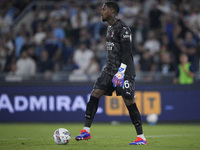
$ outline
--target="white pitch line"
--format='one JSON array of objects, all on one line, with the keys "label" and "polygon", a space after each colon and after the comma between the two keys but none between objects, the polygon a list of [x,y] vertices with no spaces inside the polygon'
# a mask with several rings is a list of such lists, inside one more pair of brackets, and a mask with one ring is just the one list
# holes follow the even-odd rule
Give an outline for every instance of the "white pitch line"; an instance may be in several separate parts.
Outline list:
[{"label": "white pitch line", "polygon": [[[188,136],[188,135],[150,135],[148,136],[149,135],[145,136],[145,137],[149,138],[147,137],[153,138],[166,137],[170,137],[183,136]],[[189,137],[190,136],[192,135],[189,135]]]},{"label": "white pitch line", "polygon": [[28,140],[41,139],[53,139],[53,137],[51,138],[15,138],[5,139],[7,138],[3,139],[0,139],[0,141],[3,140]]},{"label": "white pitch line", "polygon": [[[149,138],[155,138],[166,137],[170,137],[185,136],[194,136],[192,135],[148,135],[144,137]],[[8,138],[0,139],[0,141],[7,140],[28,140],[43,139],[53,139],[53,137],[51,138],[9,138],[11,139]],[[96,138],[102,138],[102,136],[93,136]],[[111,138],[120,138],[120,136],[114,136]],[[76,137],[71,137],[71,139],[74,139]]]}]

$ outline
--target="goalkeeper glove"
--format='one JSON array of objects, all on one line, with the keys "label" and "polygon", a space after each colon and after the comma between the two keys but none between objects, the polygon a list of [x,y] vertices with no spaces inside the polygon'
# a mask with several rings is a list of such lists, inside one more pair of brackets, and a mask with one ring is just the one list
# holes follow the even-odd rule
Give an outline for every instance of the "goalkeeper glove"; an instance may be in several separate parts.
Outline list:
[{"label": "goalkeeper glove", "polygon": [[118,86],[123,87],[124,81],[124,74],[127,66],[125,64],[121,63],[121,65],[118,70],[118,71],[114,76],[112,80],[113,86],[113,87],[117,87]]}]

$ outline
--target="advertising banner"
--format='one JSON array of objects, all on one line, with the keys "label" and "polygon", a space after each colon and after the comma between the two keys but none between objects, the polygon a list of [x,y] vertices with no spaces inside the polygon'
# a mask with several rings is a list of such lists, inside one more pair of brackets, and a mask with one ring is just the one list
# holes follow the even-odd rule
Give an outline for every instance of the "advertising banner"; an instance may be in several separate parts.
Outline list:
[{"label": "advertising banner", "polygon": [[[76,86],[64,86],[54,85],[50,86],[40,85],[24,85],[20,86],[0,86],[0,122],[73,122],[80,122],[84,121],[85,111],[87,103],[89,99],[92,86],[88,85]],[[199,103],[200,97],[200,90],[199,86],[183,86],[165,85],[161,86],[139,85],[136,88],[136,97],[135,99],[143,121],[146,120],[146,115],[153,113],[158,114],[160,121],[200,121],[200,114]],[[100,101],[97,113],[94,120],[98,122],[121,121],[130,121],[129,115],[123,100],[120,96],[116,96],[114,92],[112,96],[103,96]]]}]

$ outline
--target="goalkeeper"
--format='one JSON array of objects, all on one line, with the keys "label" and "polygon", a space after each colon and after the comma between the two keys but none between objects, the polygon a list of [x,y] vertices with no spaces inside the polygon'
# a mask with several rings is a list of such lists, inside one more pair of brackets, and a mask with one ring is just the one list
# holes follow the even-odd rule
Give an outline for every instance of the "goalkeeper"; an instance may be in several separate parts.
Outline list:
[{"label": "goalkeeper", "polygon": [[106,95],[111,96],[114,90],[116,94],[122,96],[124,100],[126,106],[129,112],[132,122],[135,127],[137,134],[136,140],[129,145],[146,145],[147,142],[143,134],[142,124],[139,111],[134,100],[135,94],[135,80],[134,82],[135,74],[135,69],[133,61],[132,50],[132,40],[131,31],[129,27],[125,23],[118,19],[116,17],[119,11],[119,7],[117,3],[113,2],[106,2],[103,6],[101,11],[102,21],[109,24],[107,31],[106,38],[106,47],[108,55],[107,63],[94,85],[94,88],[91,93],[90,99],[87,105],[85,117],[85,124],[83,130],[81,130],[81,134],[75,138],[77,141],[82,140],[86,140],[91,138],[90,132],[90,128],[98,107],[99,100],[102,95]]}]

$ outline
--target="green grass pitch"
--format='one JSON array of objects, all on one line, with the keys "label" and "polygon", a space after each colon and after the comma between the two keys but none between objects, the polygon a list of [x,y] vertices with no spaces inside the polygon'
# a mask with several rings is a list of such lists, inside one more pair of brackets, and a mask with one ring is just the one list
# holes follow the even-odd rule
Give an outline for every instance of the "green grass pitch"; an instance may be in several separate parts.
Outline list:
[{"label": "green grass pitch", "polygon": [[[154,126],[151,126],[147,124],[143,125],[145,135],[147,139],[148,145],[140,145],[136,146],[132,145],[129,145],[129,142],[135,140],[136,134],[135,130],[131,123],[122,123],[118,125],[112,125],[108,123],[93,123],[91,130],[92,139],[87,141],[81,141],[77,142],[74,138],[80,133],[79,129],[82,129],[84,123],[0,123],[0,150],[127,150],[131,149],[138,150],[200,150],[200,123],[176,123],[170,124],[160,123]],[[71,138],[70,142],[66,145],[58,145],[54,143],[53,138],[53,133],[56,129],[61,127],[65,128],[69,130],[71,134]]]}]

